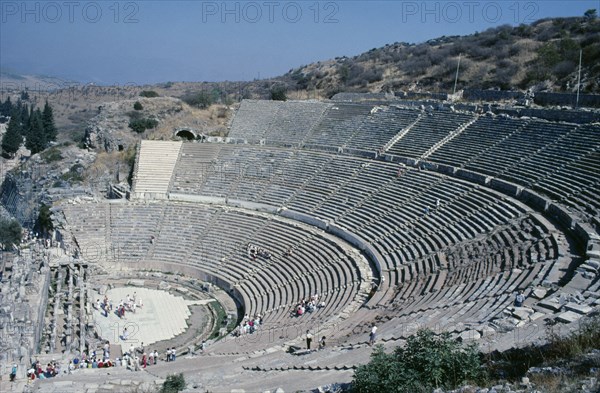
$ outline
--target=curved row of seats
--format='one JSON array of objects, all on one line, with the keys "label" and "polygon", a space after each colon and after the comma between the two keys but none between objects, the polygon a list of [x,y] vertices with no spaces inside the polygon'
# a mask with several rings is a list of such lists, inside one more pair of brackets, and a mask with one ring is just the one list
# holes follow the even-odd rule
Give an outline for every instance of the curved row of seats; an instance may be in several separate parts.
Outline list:
[{"label": "curved row of seats", "polygon": [[[267,325],[285,326],[297,323],[290,315],[299,301],[317,293],[326,304],[325,308],[306,316],[303,320],[322,319],[338,314],[354,300],[364,279],[357,267],[335,241],[305,227],[266,217],[192,203],[176,202],[154,203],[105,203],[65,205],[63,209],[69,228],[77,240],[81,250],[91,250],[98,238],[103,237],[105,250],[98,261],[108,268],[118,263],[140,271],[150,266],[163,266],[165,273],[178,266],[194,268],[223,280],[243,294],[246,315],[263,314]],[[255,260],[250,259],[245,248],[248,243],[264,248],[273,256],[269,259],[260,257]],[[83,252],[83,258],[95,255]]]},{"label": "curved row of seats", "polygon": [[289,145],[299,145],[320,119],[324,112],[330,108],[332,104],[315,101],[289,101],[285,102],[277,101],[243,100],[234,117],[229,137],[243,139],[255,143],[261,140],[266,140],[272,143],[277,143]]},{"label": "curved row of seats", "polygon": [[[480,282],[493,275],[499,277],[515,268],[524,269],[524,276],[532,280],[545,263],[556,260],[559,246],[551,235],[553,228],[549,223],[540,224],[532,220],[529,208],[492,190],[432,172],[399,168],[396,164],[353,157],[309,151],[291,151],[270,147],[229,145],[221,147],[217,163],[234,161],[240,168],[244,168],[244,155],[253,163],[260,157],[279,157],[270,177],[259,179],[241,176],[236,179],[236,184],[221,188],[212,187],[216,182],[209,176],[193,186],[193,194],[215,196],[252,201],[287,208],[326,220],[357,235],[378,252],[385,283],[369,302],[371,306],[394,312],[394,302],[401,298],[422,299],[423,309],[436,308],[429,292],[447,287],[457,288],[467,283]],[[518,287],[498,278],[497,285],[485,285],[486,290],[473,299],[487,299],[491,293],[503,294],[496,307],[510,303],[509,292]],[[462,266],[460,250],[478,247],[483,243],[487,248],[486,254],[475,257],[471,251],[470,266]],[[184,149],[192,156],[201,156],[200,151],[214,147],[189,143]],[[183,154],[179,166],[191,166]],[[518,284],[524,288],[533,281],[523,281]],[[254,189],[250,198],[244,189]],[[396,292],[397,286],[403,288],[402,296]],[[454,255],[458,255],[452,263],[448,259]],[[181,193],[181,188],[172,192]]]},{"label": "curved row of seats", "polygon": [[[304,147],[348,148],[373,152],[391,143],[386,154],[450,165],[501,178],[536,190],[589,216],[598,217],[598,156],[600,126],[596,124],[580,125],[529,118],[518,119],[502,115],[477,115],[446,110],[420,110],[415,108],[371,103],[327,102],[312,110],[298,111],[296,120],[303,128],[303,138],[295,137],[299,125],[279,119],[277,113],[293,111],[298,102],[283,103],[279,102],[244,100],[234,120],[230,137],[244,137],[251,142],[265,135],[264,129],[275,138],[271,142],[285,144],[286,137],[295,143],[301,140]],[[248,125],[248,132],[242,130],[240,125]]]}]

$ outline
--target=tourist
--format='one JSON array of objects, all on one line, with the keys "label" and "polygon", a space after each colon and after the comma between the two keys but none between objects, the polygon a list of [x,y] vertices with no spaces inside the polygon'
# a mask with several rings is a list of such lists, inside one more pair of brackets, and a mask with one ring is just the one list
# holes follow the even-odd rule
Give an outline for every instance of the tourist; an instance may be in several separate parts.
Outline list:
[{"label": "tourist", "polygon": [[319,344],[319,350],[323,350],[325,348],[326,344],[325,339],[326,341],[326,337],[324,336],[323,335],[319,341],[318,346]]},{"label": "tourist", "polygon": [[148,353],[148,357],[149,363],[150,365],[155,364],[154,361],[154,354],[151,350],[149,354]]},{"label": "tourist", "polygon": [[172,352],[170,348],[168,348],[166,352],[166,361],[169,362],[171,361],[171,358]]},{"label": "tourist", "polygon": [[308,329],[306,332],[306,342],[307,350],[310,350],[311,348],[311,344],[313,336],[312,335]]},{"label": "tourist", "polygon": [[17,368],[18,368],[17,364],[15,363],[12,368],[11,371],[10,375],[9,375],[11,383],[12,382],[14,382],[16,377],[17,372]]},{"label": "tourist", "polygon": [[514,306],[517,307],[522,307],[524,300],[525,302],[525,297],[522,292],[523,291],[519,291],[516,296],[515,299]]},{"label": "tourist", "polygon": [[371,346],[375,343],[376,339],[376,335],[377,329],[378,329],[376,325],[373,325],[371,331],[369,335],[369,345],[371,345]]},{"label": "tourist", "polygon": [[121,338],[123,341],[127,341],[128,335],[129,334],[127,329],[126,326],[123,330],[123,334],[122,332]]},{"label": "tourist", "polygon": [[176,348],[174,347],[172,347],[171,352],[171,361],[175,361],[176,359]]}]

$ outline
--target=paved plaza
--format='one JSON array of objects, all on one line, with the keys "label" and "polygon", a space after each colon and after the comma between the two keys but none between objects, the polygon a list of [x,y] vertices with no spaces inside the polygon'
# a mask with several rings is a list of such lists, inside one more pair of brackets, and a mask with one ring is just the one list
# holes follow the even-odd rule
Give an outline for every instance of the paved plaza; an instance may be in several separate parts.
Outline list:
[{"label": "paved plaza", "polygon": [[[134,287],[119,287],[107,290],[107,296],[113,303],[113,311],[105,318],[103,310],[98,311],[94,310],[94,318],[97,330],[100,336],[113,344],[120,344],[126,348],[131,345],[139,346],[142,342],[146,346],[164,340],[169,340],[184,332],[188,327],[186,321],[191,315],[189,306],[201,304],[205,304],[212,300],[186,300],[182,297],[173,295],[165,291]],[[142,299],[144,307],[137,307],[135,312],[126,312],[124,318],[119,318],[114,311],[120,302],[133,295],[135,291],[137,300]],[[121,336],[126,327],[128,331],[128,339],[124,342]],[[97,298],[104,298],[96,294]]]}]

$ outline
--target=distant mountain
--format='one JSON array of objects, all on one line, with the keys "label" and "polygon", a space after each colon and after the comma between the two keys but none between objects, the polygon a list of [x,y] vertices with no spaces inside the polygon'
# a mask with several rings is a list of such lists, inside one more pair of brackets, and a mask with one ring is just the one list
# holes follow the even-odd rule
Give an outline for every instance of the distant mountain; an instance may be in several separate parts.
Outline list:
[{"label": "distant mountain", "polygon": [[537,91],[576,92],[580,49],[582,52],[582,93],[600,93],[600,21],[593,13],[585,17],[543,19],[528,25],[512,26],[506,25],[465,36],[440,37],[420,44],[398,43],[390,44],[353,57],[341,57],[311,64],[294,69],[277,79],[287,84],[289,90],[306,90],[330,97],[337,92],[346,91],[366,92],[413,91],[452,92],[459,58],[460,62],[457,89],[472,88],[483,89],[524,90],[532,88]]},{"label": "distant mountain", "polygon": [[66,80],[57,77],[42,75],[23,74],[8,68],[1,67],[0,70],[0,88],[3,90],[19,91],[24,90],[32,90],[49,91],[81,84],[77,82]]}]

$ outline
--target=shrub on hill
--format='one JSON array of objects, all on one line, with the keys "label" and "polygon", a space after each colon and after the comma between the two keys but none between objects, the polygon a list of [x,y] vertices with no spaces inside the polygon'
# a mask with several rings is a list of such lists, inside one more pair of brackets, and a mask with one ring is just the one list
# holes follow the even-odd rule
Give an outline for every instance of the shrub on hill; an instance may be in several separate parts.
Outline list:
[{"label": "shrub on hill", "polygon": [[22,231],[20,224],[15,220],[11,220],[4,218],[0,218],[0,244],[3,250],[8,250],[14,244],[19,245],[21,241]]},{"label": "shrub on hill", "polygon": [[133,108],[138,111],[141,110],[143,110],[143,105],[138,101],[137,100],[134,104]]},{"label": "shrub on hill", "polygon": [[159,96],[159,95],[156,91],[150,90],[143,90],[145,91],[141,91],[139,95],[142,97],[150,98],[154,98]]},{"label": "shrub on hill", "polygon": [[51,217],[50,206],[42,204],[39,211],[38,218],[36,224],[37,228],[43,233],[48,233],[54,229]]},{"label": "shrub on hill", "polygon": [[285,86],[278,85],[271,88],[270,92],[271,98],[271,100],[278,101],[286,101],[287,99],[287,90]]},{"label": "shrub on hill", "polygon": [[44,151],[40,154],[41,158],[47,163],[49,163],[59,161],[63,158],[62,154],[59,148],[55,147],[50,148]]},{"label": "shrub on hill", "polygon": [[186,384],[185,379],[182,373],[175,375],[168,375],[161,388],[160,393],[176,393],[185,389]]},{"label": "shrub on hill", "polygon": [[181,98],[184,102],[191,106],[196,107],[203,109],[208,107],[213,104],[214,100],[212,95],[205,91],[201,91],[199,92],[189,93],[185,95]]},{"label": "shrub on hill", "polygon": [[381,345],[375,349],[368,364],[359,367],[355,373],[353,383],[353,392],[361,393],[378,392],[430,392],[435,388],[451,389],[455,388],[466,382],[475,382],[481,380],[484,374],[481,366],[480,357],[475,345],[466,345],[461,342],[451,339],[448,332],[437,336],[430,330],[421,330],[415,335],[408,338],[405,348],[397,347],[391,354],[386,354]]},{"label": "shrub on hill", "polygon": [[132,119],[129,123],[129,128],[130,128],[137,133],[142,133],[147,129],[151,129],[155,128],[158,124],[158,121],[154,119],[147,118],[144,118],[140,119]]}]

